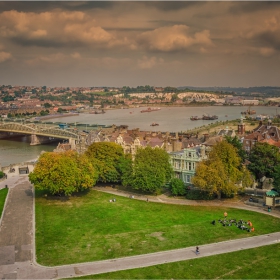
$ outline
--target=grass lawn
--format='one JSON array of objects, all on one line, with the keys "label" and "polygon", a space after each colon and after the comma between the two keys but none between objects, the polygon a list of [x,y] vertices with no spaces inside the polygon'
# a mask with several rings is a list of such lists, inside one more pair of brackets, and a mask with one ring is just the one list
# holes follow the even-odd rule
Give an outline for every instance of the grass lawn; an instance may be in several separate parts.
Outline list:
[{"label": "grass lawn", "polygon": [[252,249],[213,256],[178,262],[142,268],[108,273],[104,274],[92,275],[70,279],[279,279],[279,271],[280,243],[276,244]]},{"label": "grass lawn", "polygon": [[[116,197],[116,202],[109,202],[113,195],[92,190],[84,195],[70,197],[69,200],[61,201],[60,199],[46,198],[43,192],[36,192],[36,243],[37,261],[41,264],[50,266],[99,260],[135,255],[204,244],[226,240],[280,231],[279,219],[267,215],[249,211],[216,207],[206,207],[162,204],[136,200],[123,197]],[[255,228],[255,232],[249,233],[241,230],[234,226],[230,227],[223,227],[219,222],[216,226],[210,225],[212,220],[222,218],[225,210],[228,214],[228,218],[251,220]]]},{"label": "grass lawn", "polygon": [[6,197],[8,193],[8,188],[3,188],[5,189],[1,189],[0,192],[0,218],[2,215],[3,209]]}]

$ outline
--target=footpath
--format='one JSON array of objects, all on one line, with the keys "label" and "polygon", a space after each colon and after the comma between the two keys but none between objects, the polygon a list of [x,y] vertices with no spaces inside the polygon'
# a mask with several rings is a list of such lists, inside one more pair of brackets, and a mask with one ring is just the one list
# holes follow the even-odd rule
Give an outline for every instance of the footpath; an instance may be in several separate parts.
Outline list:
[{"label": "footpath", "polygon": [[160,203],[171,204],[189,205],[198,206],[216,206],[228,208],[235,208],[253,211],[266,214],[280,218],[280,209],[276,209],[271,212],[267,213],[267,208],[259,205],[253,206],[245,204],[248,198],[237,200],[232,200],[228,199],[217,201],[219,200],[211,200],[207,201],[197,200],[190,200],[183,198],[177,198],[168,196],[164,194],[158,196],[146,195],[131,193],[126,192],[119,189],[108,186],[104,187],[94,187],[94,189],[103,192],[109,193],[113,195],[121,196],[125,197],[129,197],[133,196],[134,199],[142,200],[147,201]]},{"label": "footpath", "polygon": [[[34,192],[27,175],[21,175],[12,177],[0,182],[0,189],[8,185],[9,191],[5,204],[2,218],[0,221],[0,279],[55,279],[76,277],[86,275],[90,275],[149,266],[204,257],[273,244],[280,242],[280,232],[258,236],[215,243],[200,246],[200,254],[196,256],[194,246],[190,247],[179,249],[121,258],[62,266],[48,267],[37,264],[35,252],[35,229]],[[176,199],[171,199],[163,195],[158,197],[148,196],[149,201],[164,203],[188,204],[197,205],[205,205],[195,201]],[[261,209],[246,205],[240,201],[231,205],[220,202],[216,205],[227,207],[233,207],[256,211],[279,217],[280,219],[280,211],[266,212]],[[105,191],[117,195],[128,196],[128,194],[111,188],[95,188],[100,191]],[[134,199],[141,199],[146,200],[147,196],[139,196],[134,193]],[[209,202],[208,205],[214,203]]]}]

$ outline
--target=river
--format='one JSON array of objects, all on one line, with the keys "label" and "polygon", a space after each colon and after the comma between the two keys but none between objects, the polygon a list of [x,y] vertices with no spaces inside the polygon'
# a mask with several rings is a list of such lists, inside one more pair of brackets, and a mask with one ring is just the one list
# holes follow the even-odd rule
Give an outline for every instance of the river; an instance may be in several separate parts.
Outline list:
[{"label": "river", "polygon": [[[97,124],[98,125],[128,125],[129,129],[138,128],[144,131],[160,131],[179,132],[198,127],[215,122],[216,121],[203,120],[191,121],[190,116],[197,116],[201,117],[203,114],[216,115],[218,116],[218,121],[232,120],[240,118],[242,111],[246,111],[247,107],[243,106],[210,106],[208,107],[162,107],[161,110],[149,112],[150,113],[141,113],[140,111],[147,108],[144,107],[127,109],[107,110],[105,114],[90,114],[82,113],[78,116],[73,116],[65,118],[55,118],[47,121],[70,123],[81,123],[89,125]],[[40,155],[41,151],[51,151],[56,147],[56,143],[36,146],[30,146],[28,137],[24,137],[6,140],[0,140],[0,163],[3,167],[13,163],[17,163],[37,158]],[[272,116],[277,114],[277,107],[254,106],[253,109],[257,111],[255,116],[262,114]],[[157,123],[160,125],[153,127],[149,125],[153,123]]]}]

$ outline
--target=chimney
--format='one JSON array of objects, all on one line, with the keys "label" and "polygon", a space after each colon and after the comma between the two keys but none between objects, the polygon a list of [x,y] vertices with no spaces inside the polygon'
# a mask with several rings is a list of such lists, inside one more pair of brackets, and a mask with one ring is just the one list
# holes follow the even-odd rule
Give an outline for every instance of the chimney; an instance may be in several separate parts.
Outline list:
[{"label": "chimney", "polygon": [[202,135],[204,136],[204,138],[203,142],[204,140],[204,142],[208,140],[209,138],[209,134],[207,133]]},{"label": "chimney", "polygon": [[269,129],[271,127],[272,123],[273,122],[269,119],[268,118],[267,129]]},{"label": "chimney", "polygon": [[175,144],[176,140],[177,139],[173,138],[171,139],[172,149],[173,153],[175,150]]}]

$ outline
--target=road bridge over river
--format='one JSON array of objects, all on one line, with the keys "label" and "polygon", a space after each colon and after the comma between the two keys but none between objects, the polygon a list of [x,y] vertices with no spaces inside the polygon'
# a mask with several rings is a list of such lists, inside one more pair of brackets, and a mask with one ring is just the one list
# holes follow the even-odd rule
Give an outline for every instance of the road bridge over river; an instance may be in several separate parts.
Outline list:
[{"label": "road bridge over river", "polygon": [[19,123],[9,122],[7,123],[0,123],[0,134],[7,136],[17,134],[31,135],[31,141],[30,145],[37,145],[41,144],[40,137],[47,137],[50,139],[54,138],[68,140],[69,143],[74,141],[77,143],[80,139],[83,132],[76,129],[60,129],[59,127],[33,124]]}]

